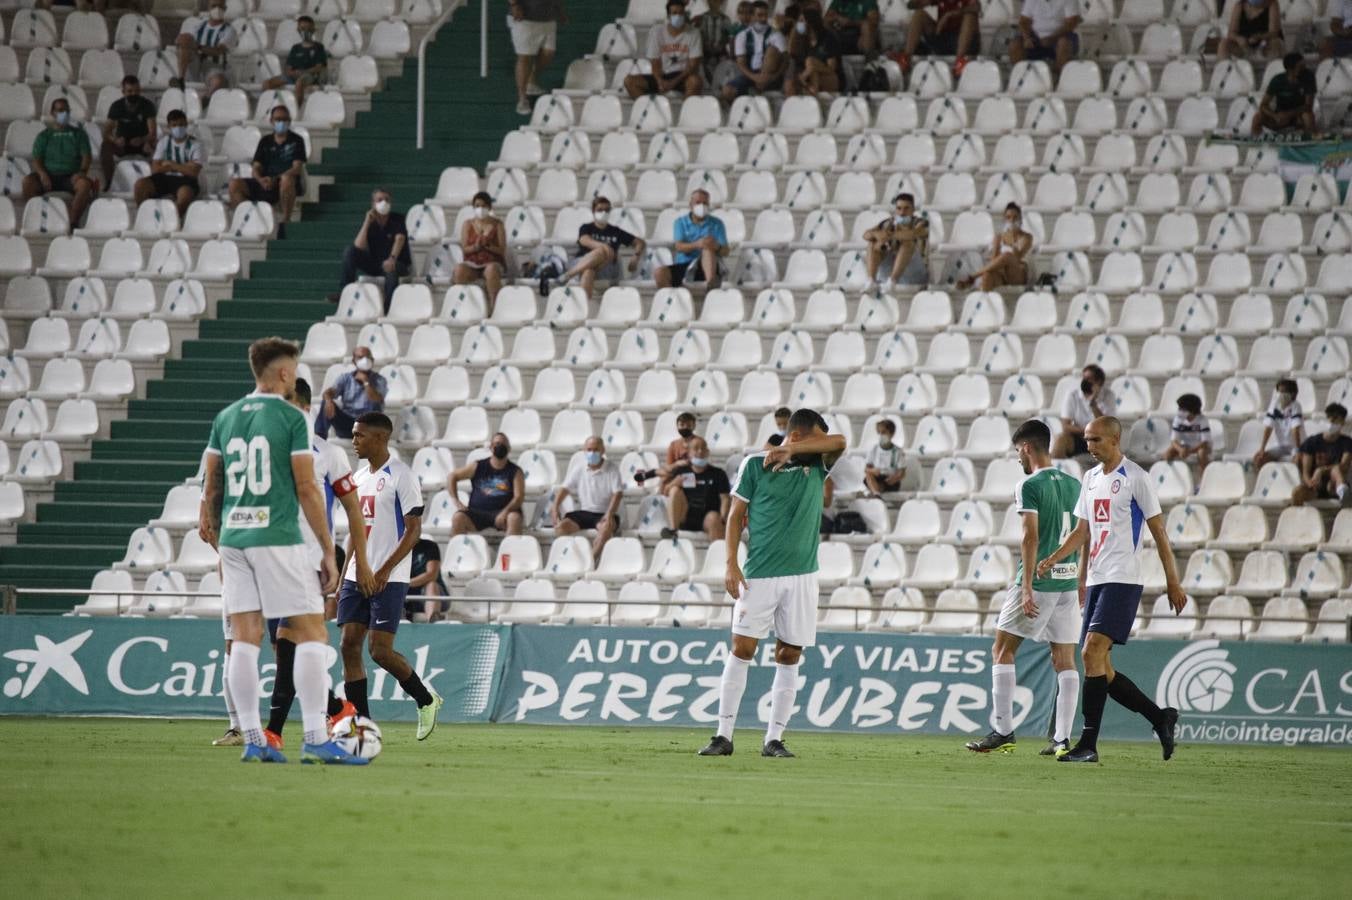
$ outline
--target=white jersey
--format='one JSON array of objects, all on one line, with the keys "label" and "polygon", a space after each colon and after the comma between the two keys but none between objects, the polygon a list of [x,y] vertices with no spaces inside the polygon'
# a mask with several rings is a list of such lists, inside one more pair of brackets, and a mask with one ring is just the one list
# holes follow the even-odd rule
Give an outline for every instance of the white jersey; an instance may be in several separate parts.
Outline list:
[{"label": "white jersey", "polygon": [[[330,537],[333,533],[334,519],[333,509],[336,498],[342,497],[356,489],[349,460],[345,452],[337,446],[311,433],[311,447],[314,458],[315,482],[320,487],[324,498],[326,519]],[[300,517],[301,530],[308,558],[312,560],[314,569],[318,570],[322,562],[322,549],[302,510]]]},{"label": "white jersey", "polygon": [[[373,472],[367,464],[360,465],[353,475],[365,524],[368,561],[373,570],[383,566],[405,534],[405,515],[422,515],[423,503],[419,481],[406,464],[392,457],[378,470]],[[412,557],[411,551],[394,567],[388,580],[392,583],[406,583],[410,580]],[[354,557],[348,563],[344,579],[356,582]]]},{"label": "white jersey", "polygon": [[1147,472],[1138,465],[1124,457],[1116,469],[1104,473],[1102,463],[1085,473],[1075,515],[1089,523],[1089,539],[1087,585],[1109,583],[1142,584],[1138,559],[1146,520],[1160,514],[1161,508]]}]

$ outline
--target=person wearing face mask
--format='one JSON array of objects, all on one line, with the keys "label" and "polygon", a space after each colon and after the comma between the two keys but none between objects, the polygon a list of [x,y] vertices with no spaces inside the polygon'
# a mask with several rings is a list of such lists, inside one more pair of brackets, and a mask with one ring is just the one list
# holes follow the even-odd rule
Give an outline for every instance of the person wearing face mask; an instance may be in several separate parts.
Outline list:
[{"label": "person wearing face mask", "polygon": [[678,415],[676,421],[677,437],[670,442],[666,451],[665,466],[671,468],[676,466],[690,457],[691,451],[691,442],[697,437],[696,430],[699,421],[694,413],[686,411]]},{"label": "person wearing face mask", "polygon": [[213,68],[225,66],[230,51],[237,42],[237,35],[231,24],[226,21],[224,4],[213,0],[206,18],[190,17],[186,19],[176,40],[178,69],[177,78],[171,81],[171,87],[184,88],[190,66],[194,63],[204,63]]},{"label": "person wearing face mask", "polygon": [[[929,220],[916,214],[913,194],[903,192],[894,197],[894,214],[863,234],[867,243],[866,264],[870,282],[879,283],[883,290],[891,290],[895,283],[910,286],[923,286],[929,284],[928,255]],[[885,279],[878,278],[885,263],[888,267]]]},{"label": "person wearing face mask", "polygon": [[694,25],[701,37],[705,81],[711,80],[717,65],[730,57],[730,42],[734,32],[734,22],[724,12],[724,0],[708,0],[706,11],[694,18]]},{"label": "person wearing face mask", "polygon": [[700,31],[691,26],[683,0],[669,0],[666,7],[668,21],[652,25],[648,33],[647,56],[651,63],[652,75],[632,74],[624,78],[624,86],[630,97],[635,99],[646,94],[664,94],[671,91],[681,91],[686,98],[701,93],[704,84],[701,69],[703,54],[703,40]]},{"label": "person wearing face mask", "polygon": [[151,175],[138,179],[133,186],[133,198],[138,205],[148,199],[169,198],[174,201],[181,221],[186,215],[189,206],[200,192],[199,178],[206,161],[206,154],[201,144],[188,134],[188,121],[185,112],[176,108],[167,115],[168,133],[161,137],[154,150],[151,163]]},{"label": "person wearing face mask", "polygon": [[411,270],[412,262],[404,216],[392,210],[392,194],[384,188],[377,188],[371,194],[371,207],[366,213],[357,235],[344,252],[339,292],[328,296],[331,302],[339,302],[343,288],[357,280],[358,273],[383,278],[384,311],[388,314],[393,295],[401,278]]},{"label": "person wearing face mask", "polygon": [[[618,468],[605,458],[603,439],[593,435],[584,443],[584,464],[573,466],[562,484],[555,493],[551,508],[551,519],[557,536],[567,536],[586,529],[595,529],[596,533],[592,546],[593,558],[599,559],[605,543],[619,531],[618,510],[623,497],[624,483]],[[575,509],[562,515],[562,504],[570,496],[576,499]]]},{"label": "person wearing face mask", "polygon": [[781,85],[788,60],[788,46],[784,35],[771,27],[768,4],[762,0],[753,2],[753,20],[751,26],[737,35],[734,41],[734,52],[738,73],[722,87],[722,99],[727,103],[752,91],[763,92],[777,89]]},{"label": "person wearing face mask", "polygon": [[796,70],[785,80],[785,94],[791,96],[806,94],[814,96],[821,92],[836,93],[841,85],[841,51],[836,32],[827,27],[818,6],[808,5],[803,7],[789,33],[788,51]]},{"label": "person wearing face mask", "polygon": [[305,140],[290,129],[292,116],[285,105],[277,105],[271,111],[272,133],[260,138],[251,166],[252,178],[232,178],[229,183],[229,204],[232,215],[236,206],[246,200],[280,205],[277,229],[277,239],[285,238],[285,227],[291,216],[297,195],[304,192],[304,169],[307,158]]},{"label": "person wearing face mask", "polygon": [[[469,534],[492,528],[509,535],[523,534],[523,507],[525,496],[525,478],[523,470],[509,459],[511,447],[508,436],[499,432],[492,436],[489,456],[467,464],[447,474],[447,491],[454,507],[451,530],[453,535]],[[461,501],[458,491],[459,481],[470,480],[470,492],[467,504]]]},{"label": "person wearing face mask", "polygon": [[1273,399],[1264,417],[1264,429],[1258,448],[1253,457],[1254,470],[1259,469],[1269,461],[1289,460],[1304,440],[1302,407],[1298,399],[1298,385],[1294,379],[1284,378],[1277,382]]},{"label": "person wearing face mask", "polygon": [[328,76],[328,54],[323,44],[315,40],[316,24],[310,16],[300,16],[297,20],[297,31],[301,40],[290,47],[285,64],[285,73],[267,80],[263,84],[264,89],[277,89],[294,85],[297,107],[303,104],[307,89],[324,84]]},{"label": "person wearing face mask", "polygon": [[900,447],[894,442],[896,431],[896,423],[887,417],[878,420],[876,427],[877,442],[868,452],[865,467],[865,483],[870,495],[875,496],[899,490],[906,473],[905,457]]},{"label": "person wearing face mask", "polygon": [[1220,41],[1217,47],[1217,58],[1222,61],[1235,56],[1246,58],[1252,55],[1259,55],[1269,60],[1280,58],[1284,49],[1281,14],[1277,0],[1239,0],[1232,9],[1226,35]]},{"label": "person wearing face mask", "polygon": [[1114,416],[1117,410],[1115,394],[1106,386],[1106,372],[1096,364],[1088,364],[1082,370],[1078,390],[1067,391],[1061,405],[1060,416],[1062,428],[1055,441],[1052,453],[1054,458],[1063,459],[1086,454],[1090,451],[1085,436],[1088,425],[1097,418]]},{"label": "person wearing face mask", "polygon": [[120,157],[148,157],[156,146],[156,106],[142,95],[139,79],[134,75],[126,75],[121,82],[122,96],[110,106],[107,119],[104,125],[100,156],[105,184],[111,184],[116,163]]},{"label": "person wearing face mask", "polygon": [[355,422],[364,414],[382,412],[387,389],[386,379],[374,370],[374,360],[371,350],[365,346],[357,346],[352,355],[353,369],[340,375],[331,387],[324,390],[320,410],[315,418],[314,431],[320,438],[328,438],[330,427],[339,438],[350,440]]},{"label": "person wearing face mask", "polygon": [[1337,499],[1344,506],[1348,505],[1350,495],[1347,484],[1352,466],[1352,438],[1343,433],[1347,417],[1347,409],[1339,403],[1330,403],[1324,410],[1327,421],[1327,429],[1304,440],[1300,445],[1296,460],[1300,474],[1300,482],[1292,492],[1292,504],[1298,506],[1317,500]]},{"label": "person wearing face mask", "polygon": [[704,282],[710,289],[718,287],[721,279],[720,259],[728,254],[729,248],[724,223],[710,212],[710,194],[702,189],[693,192],[690,197],[690,213],[677,219],[674,225],[673,265],[656,268],[654,275],[657,287],[679,286],[687,282]]},{"label": "person wearing face mask", "polygon": [[[608,198],[598,195],[592,202],[593,221],[580,226],[576,253],[568,270],[563,273],[560,283],[565,285],[580,276],[581,286],[587,297],[591,298],[597,277],[613,283],[619,282],[623,276],[620,260],[620,248],[631,247],[634,251],[629,267],[630,275],[637,272],[647,244],[640,238],[610,223],[612,208]],[[540,292],[543,297],[549,294],[549,280],[547,275],[541,275]]]},{"label": "person wearing face mask", "polygon": [[461,235],[461,245],[464,256],[453,272],[453,283],[469,285],[483,280],[490,313],[501,286],[505,270],[506,248],[505,230],[502,221],[491,215],[492,197],[485,192],[478,192],[472,199],[472,214],[464,220]]},{"label": "person wearing face mask", "polygon": [[1023,229],[1022,210],[1016,203],[1010,202],[1005,209],[1003,229],[994,236],[991,247],[989,262],[971,275],[957,281],[957,288],[968,291],[974,284],[979,284],[982,291],[994,291],[1006,286],[1027,284],[1029,276],[1026,258],[1032,247],[1033,236]]},{"label": "person wearing face mask", "polygon": [[50,108],[52,123],[34,138],[31,162],[32,172],[22,180],[23,197],[26,201],[53,191],[71,193],[73,197],[69,205],[69,220],[72,228],[78,227],[97,190],[97,181],[89,176],[92,159],[89,137],[83,128],[73,122],[68,101],[62,97],[53,101]]},{"label": "person wearing face mask", "polygon": [[702,532],[710,541],[723,539],[726,519],[729,510],[731,486],[726,470],[712,464],[707,443],[702,437],[695,436],[690,439],[690,456],[669,470],[667,483],[663,490],[667,500],[668,527],[662,529],[661,536],[665,539],[677,538],[678,531]]}]

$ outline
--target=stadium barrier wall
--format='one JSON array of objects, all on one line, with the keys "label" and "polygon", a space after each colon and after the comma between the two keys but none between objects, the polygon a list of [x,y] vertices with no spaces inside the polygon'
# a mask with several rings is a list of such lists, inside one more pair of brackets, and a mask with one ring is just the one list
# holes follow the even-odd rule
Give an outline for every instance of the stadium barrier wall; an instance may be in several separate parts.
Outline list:
[{"label": "stadium barrier wall", "polygon": [[[726,635],[711,629],[406,624],[395,643],[429,684],[445,697],[444,721],[556,724],[714,726],[718,683],[727,651]],[[219,625],[211,621],[5,616],[0,620],[0,715],[103,715],[222,717],[223,647]],[[1141,640],[1117,649],[1114,662],[1159,703],[1180,708],[1180,742],[1352,746],[1352,648],[1347,645]],[[958,739],[989,730],[990,640],[981,637],[825,632],[805,654],[792,730],[946,734]],[[1019,655],[1014,717],[1023,740],[1036,744],[1051,714],[1055,681],[1045,649],[1026,642]],[[768,718],[772,642],[765,642],[751,670],[739,725],[754,732]],[[415,709],[390,677],[368,662],[373,716],[381,721],[410,721]],[[1103,732],[1113,740],[1154,740],[1145,721],[1109,703]],[[272,660],[265,648],[260,701],[271,691]],[[332,649],[330,673],[341,683],[341,665]]]}]

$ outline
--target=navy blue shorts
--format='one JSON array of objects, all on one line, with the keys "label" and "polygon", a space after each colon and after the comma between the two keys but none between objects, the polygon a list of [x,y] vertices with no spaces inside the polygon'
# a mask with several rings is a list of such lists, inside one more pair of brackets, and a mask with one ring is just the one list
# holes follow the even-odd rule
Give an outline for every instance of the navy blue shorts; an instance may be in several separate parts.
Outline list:
[{"label": "navy blue shorts", "polygon": [[338,599],[337,624],[341,626],[350,623],[360,624],[370,629],[396,633],[402,616],[408,589],[407,582],[388,583],[382,591],[370,598],[364,597],[354,581],[343,580]]},{"label": "navy blue shorts", "polygon": [[[1049,44],[1039,44],[1026,50],[1024,59],[1050,61],[1055,59],[1056,53],[1056,43]],[[1071,57],[1078,57],[1080,48],[1080,42],[1078,33],[1073,32],[1068,36],[1072,45]]]},{"label": "navy blue shorts", "polygon": [[284,618],[267,618],[266,625],[269,636],[269,639],[272,644],[276,644],[278,628],[285,625],[286,621]]},{"label": "navy blue shorts", "polygon": [[1082,648],[1088,632],[1096,632],[1110,637],[1114,644],[1127,644],[1138,611],[1143,589],[1141,584],[1105,583],[1087,587],[1081,638]]}]

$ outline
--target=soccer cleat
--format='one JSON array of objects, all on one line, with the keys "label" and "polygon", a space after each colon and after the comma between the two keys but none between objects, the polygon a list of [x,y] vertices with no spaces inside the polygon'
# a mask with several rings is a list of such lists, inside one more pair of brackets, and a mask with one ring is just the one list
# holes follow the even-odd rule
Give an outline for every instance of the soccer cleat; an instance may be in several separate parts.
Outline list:
[{"label": "soccer cleat", "polygon": [[248,744],[241,757],[241,762],[286,763],[287,759],[280,751],[270,746]]},{"label": "soccer cleat", "polygon": [[432,696],[432,703],[418,708],[418,723],[416,735],[416,739],[420,741],[425,740],[432,732],[436,725],[436,714],[442,708],[444,701],[442,697],[428,688]]},{"label": "soccer cleat", "polygon": [[1099,758],[1095,748],[1089,748],[1077,746],[1063,754],[1057,756],[1057,762],[1082,763],[1095,763],[1099,762]]},{"label": "soccer cleat", "polygon": [[966,748],[974,752],[982,753],[995,752],[1010,753],[1015,750],[1016,742],[1014,733],[1003,734],[993,731],[983,738],[966,743]]},{"label": "soccer cleat", "polygon": [[733,742],[729,739],[720,735],[715,735],[710,741],[707,746],[698,751],[698,755],[703,756],[733,756],[734,748]]},{"label": "soccer cleat", "polygon": [[264,728],[264,735],[267,741],[269,747],[281,751],[284,747],[283,735]]},{"label": "soccer cleat", "polygon": [[1069,752],[1070,748],[1068,740],[1054,741],[1049,742],[1047,746],[1038,752],[1040,756],[1054,756],[1059,757]]},{"label": "soccer cleat", "polygon": [[301,764],[340,765],[367,765],[369,760],[346,752],[333,740],[320,744],[303,743]]},{"label": "soccer cleat", "polygon": [[795,754],[790,751],[785,745],[782,740],[772,740],[765,743],[761,753],[762,757],[794,758]]},{"label": "soccer cleat", "polygon": [[1163,760],[1167,761],[1171,758],[1175,750],[1176,742],[1175,731],[1179,716],[1178,709],[1169,706],[1162,711],[1164,719],[1162,727],[1155,729],[1161,743]]},{"label": "soccer cleat", "polygon": [[242,734],[238,728],[230,728],[225,731],[223,735],[213,741],[212,746],[220,747],[231,746],[242,746],[245,742]]},{"label": "soccer cleat", "polygon": [[337,714],[327,717],[327,724],[330,731],[334,723],[346,718],[358,715],[358,711],[354,704],[345,699],[342,702],[342,706]]}]

